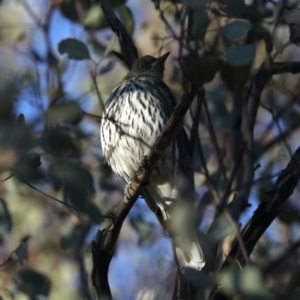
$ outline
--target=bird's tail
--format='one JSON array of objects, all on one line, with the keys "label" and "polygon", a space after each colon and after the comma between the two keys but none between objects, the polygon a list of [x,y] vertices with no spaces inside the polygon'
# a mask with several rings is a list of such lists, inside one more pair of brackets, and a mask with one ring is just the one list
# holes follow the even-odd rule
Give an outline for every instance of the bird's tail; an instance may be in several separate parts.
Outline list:
[{"label": "bird's tail", "polygon": [[[205,264],[204,256],[192,224],[191,219],[186,211],[186,207],[184,202],[173,199],[162,199],[155,190],[148,186],[147,188],[148,192],[143,195],[149,207],[153,210],[154,205],[148,202],[155,202],[160,210],[161,214],[156,213],[157,216],[160,222],[169,235],[173,251],[175,261],[179,269],[183,272],[185,268],[191,268],[201,270]],[[160,220],[161,216],[163,220]]]},{"label": "bird's tail", "polygon": [[[205,264],[205,259],[194,230],[190,229],[188,225],[177,219],[181,219],[180,212],[176,211],[173,214],[164,209],[162,211],[162,215],[165,222],[172,246],[175,260],[179,269],[182,271],[187,268],[192,268],[197,270],[201,270]],[[186,219],[187,223],[190,221]]]}]

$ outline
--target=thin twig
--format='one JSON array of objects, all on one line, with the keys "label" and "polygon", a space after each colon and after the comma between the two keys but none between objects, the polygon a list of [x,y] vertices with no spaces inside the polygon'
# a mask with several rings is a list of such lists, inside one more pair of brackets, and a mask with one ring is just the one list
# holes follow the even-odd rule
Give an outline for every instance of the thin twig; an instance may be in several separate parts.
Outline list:
[{"label": "thin twig", "polygon": [[[77,211],[81,212],[83,211],[79,209],[58,199],[53,196],[50,195],[37,188],[29,183],[23,180],[21,181],[28,186],[44,196],[53,200],[69,208],[73,209]],[[97,216],[101,218],[113,219],[113,217],[111,216],[106,216],[100,215],[102,216]]]}]

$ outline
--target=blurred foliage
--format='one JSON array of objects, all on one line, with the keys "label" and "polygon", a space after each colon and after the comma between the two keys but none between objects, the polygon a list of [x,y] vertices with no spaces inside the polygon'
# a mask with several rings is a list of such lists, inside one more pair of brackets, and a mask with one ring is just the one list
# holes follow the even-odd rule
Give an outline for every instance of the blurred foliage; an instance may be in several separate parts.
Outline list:
[{"label": "blurred foliage", "polygon": [[[100,103],[105,102],[110,92],[127,72],[120,58],[120,44],[110,29],[99,3],[91,0],[13,1],[0,1],[0,159],[1,182],[0,189],[0,296],[4,299],[95,299],[90,275],[92,268],[90,245],[96,231],[111,222],[110,214],[123,196],[124,183],[115,176],[102,157],[99,142],[99,125],[103,111]],[[240,114],[246,104],[239,90],[253,87],[253,79],[263,64],[269,70],[273,62],[287,62],[299,60],[300,14],[299,3],[292,1],[262,1],[224,0],[138,1],[115,0],[110,3],[135,43],[141,55],[149,54],[157,56],[167,51],[172,52],[166,64],[165,79],[178,101],[187,81],[205,85],[207,106],[201,104],[193,149],[193,166],[197,196],[194,213],[198,218],[197,223],[205,232],[209,229],[218,205],[215,193],[223,196],[235,165],[239,147],[245,142],[238,139],[242,122]],[[299,236],[300,210],[298,189],[296,189],[272,225],[258,243],[251,257],[252,264],[242,270],[228,269],[214,276],[193,270],[186,270],[184,276],[196,285],[199,299],[206,299],[213,286],[221,283],[227,296],[235,296],[239,299],[283,299],[290,291],[291,281],[299,269],[299,250],[292,253],[285,262],[266,273],[266,266],[276,260]],[[170,299],[174,282],[174,269],[173,258],[163,232],[152,212],[139,200],[123,226],[110,271],[110,282],[115,299]],[[300,139],[299,104],[299,75],[277,74],[263,90],[254,125],[254,160],[261,165],[256,170],[250,198],[252,208],[245,211],[239,221],[244,225],[260,202],[271,189],[278,172],[286,166]],[[223,216],[208,233],[207,240],[214,243],[223,242],[223,255],[227,255],[231,246],[230,236],[235,232],[232,224]],[[197,100],[195,100],[184,122],[189,138],[197,113]],[[228,198],[233,199],[242,188],[243,172],[236,172]],[[210,175],[209,179],[203,174],[206,167]],[[299,292],[294,291],[294,299],[299,298]]]}]

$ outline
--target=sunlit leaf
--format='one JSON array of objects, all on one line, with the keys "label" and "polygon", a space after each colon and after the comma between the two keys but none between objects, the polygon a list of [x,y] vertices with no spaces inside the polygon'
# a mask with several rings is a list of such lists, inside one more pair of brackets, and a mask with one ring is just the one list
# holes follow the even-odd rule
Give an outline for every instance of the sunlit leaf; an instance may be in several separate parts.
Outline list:
[{"label": "sunlit leaf", "polygon": [[254,44],[251,44],[247,45],[235,45],[231,47],[226,49],[226,56],[229,64],[233,66],[239,67],[246,66],[252,63],[252,62],[255,57],[255,46]]},{"label": "sunlit leaf", "polygon": [[229,23],[228,23],[222,27],[221,27],[220,31],[223,36],[229,39],[237,39],[242,37],[246,35],[247,33],[252,27],[251,23],[247,21],[243,20],[236,20]]},{"label": "sunlit leaf", "polygon": [[82,42],[77,39],[72,38],[68,38],[61,41],[58,46],[58,50],[60,54],[68,54],[69,58],[72,59],[78,60],[89,59],[91,58],[90,55],[89,51],[86,45]]},{"label": "sunlit leaf", "polygon": [[108,26],[102,9],[100,4],[98,3],[93,3],[91,6],[90,10],[89,10],[86,18],[84,22],[84,27],[87,29],[101,29]]}]

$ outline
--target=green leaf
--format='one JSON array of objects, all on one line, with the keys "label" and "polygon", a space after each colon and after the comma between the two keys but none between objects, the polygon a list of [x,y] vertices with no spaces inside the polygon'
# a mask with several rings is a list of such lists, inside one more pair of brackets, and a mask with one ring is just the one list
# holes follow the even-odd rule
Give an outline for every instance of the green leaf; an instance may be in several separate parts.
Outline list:
[{"label": "green leaf", "polygon": [[[72,0],[68,0],[70,1],[60,1],[58,2],[59,8],[62,14],[68,19],[69,19],[74,22],[79,22],[81,21],[81,17],[80,12],[82,11],[86,11],[90,6],[90,1],[82,0],[79,2]],[[80,2],[80,9],[78,9],[78,5]]]},{"label": "green leaf", "polygon": [[228,14],[232,16],[241,17],[243,16],[247,8],[243,0],[227,0],[226,2],[226,6],[224,9],[224,11]]},{"label": "green leaf", "polygon": [[181,1],[175,1],[178,3],[182,2],[184,4],[189,8],[193,10],[194,11],[201,11],[206,8],[206,6],[209,2],[211,0],[183,0]]},{"label": "green leaf", "polygon": [[46,118],[47,122],[53,122],[61,124],[65,124],[76,125],[80,122],[83,116],[82,112],[81,111],[80,106],[77,101],[63,101],[65,102],[60,102],[53,105],[49,107],[46,113]]},{"label": "green leaf", "polygon": [[93,197],[94,193],[94,183],[93,178],[89,170],[82,165],[65,160],[60,161],[51,164],[48,170],[49,177],[53,184],[54,188],[58,189],[63,188],[64,190],[64,194],[67,198],[66,200],[70,201],[77,207],[81,207],[85,205]]},{"label": "green leaf", "polygon": [[205,10],[198,12],[194,12],[192,16],[192,22],[191,35],[193,39],[197,39],[203,40],[210,22],[207,12]]},{"label": "green leaf", "polygon": [[225,216],[220,216],[219,218],[215,220],[215,221],[211,227],[209,232],[207,235],[210,241],[217,242],[219,242],[229,235],[234,234],[236,230],[234,227],[228,220]]},{"label": "green leaf", "polygon": [[220,282],[226,293],[230,295],[241,294],[242,296],[246,296],[250,299],[270,299],[267,290],[263,277],[260,270],[256,267],[248,265],[241,270],[239,269],[228,269],[224,271],[219,275],[221,275]]},{"label": "green leaf", "polygon": [[50,291],[51,287],[51,282],[49,278],[45,275],[41,273],[34,270],[26,269],[21,269],[18,273],[18,282],[19,290],[20,290],[31,297],[33,300],[33,296],[40,295],[48,295]]},{"label": "green leaf", "polygon": [[182,60],[180,64],[181,65],[184,76],[192,82],[198,84],[203,84],[212,80],[213,80],[217,72],[222,68],[223,62],[211,55],[205,54],[203,57],[195,59],[190,57],[187,57]]},{"label": "green leaf", "polygon": [[255,46],[254,44],[250,44],[248,45],[235,45],[231,47],[226,49],[226,56],[229,64],[233,66],[241,67],[242,66],[246,66],[252,63],[252,62],[255,57]]},{"label": "green leaf", "polygon": [[229,23],[228,23],[221,28],[220,31],[223,36],[229,39],[237,39],[242,37],[246,35],[248,31],[252,28],[252,24],[250,22],[243,20],[236,20]]},{"label": "green leaf", "polygon": [[96,218],[100,216],[100,211],[90,202],[94,194],[94,183],[93,178],[89,170],[81,164],[61,159],[56,161],[49,166],[48,171],[48,176],[54,187],[56,190],[63,189],[64,201],[70,203],[74,206],[79,210],[87,214],[92,217],[96,217]]},{"label": "green leaf", "polygon": [[239,85],[244,84],[249,80],[250,74],[251,65],[240,67],[235,67],[228,64],[226,64],[222,67],[221,72],[221,76],[223,80],[226,84],[229,89],[229,90],[234,91],[235,87]]},{"label": "green leaf", "polygon": [[133,16],[131,11],[127,6],[123,5],[122,5],[118,7],[118,10],[121,16],[123,22],[129,34],[132,35],[134,31],[135,25]]},{"label": "green leaf", "polygon": [[25,155],[16,163],[14,167],[16,172],[16,176],[19,180],[23,181],[23,180],[27,181],[27,182],[40,180],[44,178],[43,175],[42,171],[38,169],[41,164],[41,158],[39,154],[35,153],[30,153]]},{"label": "green leaf", "polygon": [[91,59],[89,51],[86,45],[82,42],[74,38],[69,38],[61,41],[58,46],[58,50],[60,54],[68,54],[70,59],[80,60],[87,59]]},{"label": "green leaf", "polygon": [[42,145],[45,150],[58,157],[80,157],[82,154],[82,140],[83,134],[77,129],[66,125],[60,124],[55,124],[57,125],[52,124],[52,126],[47,126],[43,133],[42,141]]},{"label": "green leaf", "polygon": [[90,29],[102,29],[106,27],[108,27],[103,11],[100,4],[98,3],[93,3],[85,19],[84,24],[85,29],[89,30]]},{"label": "green leaf", "polygon": [[103,57],[107,56],[110,52],[117,42],[117,38],[116,35],[113,34],[110,40],[107,45],[103,54]]},{"label": "green leaf", "polygon": [[27,262],[28,258],[28,251],[26,243],[22,242],[20,244],[14,252],[15,252],[18,258],[21,265],[23,265],[23,264],[26,259]]},{"label": "green leaf", "polygon": [[213,287],[215,284],[209,275],[204,271],[199,271],[195,269],[190,268],[186,268],[184,271],[184,278],[188,281],[186,282],[190,282],[194,285],[198,287],[204,288]]}]

